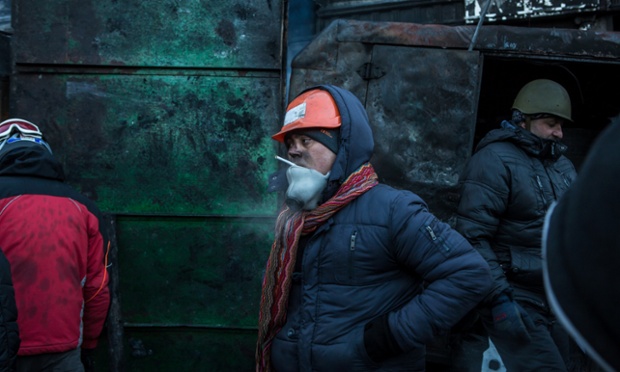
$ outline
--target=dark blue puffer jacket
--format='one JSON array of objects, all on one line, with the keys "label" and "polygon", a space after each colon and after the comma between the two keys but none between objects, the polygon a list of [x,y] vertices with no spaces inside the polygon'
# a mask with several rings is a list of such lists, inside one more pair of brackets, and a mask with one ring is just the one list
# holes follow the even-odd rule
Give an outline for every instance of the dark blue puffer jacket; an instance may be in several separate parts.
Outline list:
[{"label": "dark blue puffer jacket", "polygon": [[[301,270],[294,275],[286,323],[272,343],[272,362],[276,371],[329,371],[410,370],[425,364],[421,354],[409,352],[421,349],[438,334],[452,326],[484,297],[490,285],[489,266],[464,238],[431,214],[423,200],[411,192],[399,190],[379,184],[340,210],[308,239],[302,257]],[[342,117],[341,142],[336,161],[330,175],[330,180],[337,185],[371,158],[373,147],[373,137],[364,108],[351,93],[332,86],[322,86],[334,97]],[[389,330],[403,353],[375,364],[369,357],[364,345],[364,325],[381,316],[387,317]]]},{"label": "dark blue puffer jacket", "polygon": [[514,294],[545,307],[545,297],[542,278],[541,238],[545,215],[549,206],[565,192],[576,177],[576,172],[572,162],[562,155],[566,147],[538,137],[529,131],[504,121],[501,128],[489,132],[481,141],[461,176],[462,194],[458,209],[456,228],[477,248],[490,265],[494,283],[486,301],[490,302],[502,292],[518,290]]}]

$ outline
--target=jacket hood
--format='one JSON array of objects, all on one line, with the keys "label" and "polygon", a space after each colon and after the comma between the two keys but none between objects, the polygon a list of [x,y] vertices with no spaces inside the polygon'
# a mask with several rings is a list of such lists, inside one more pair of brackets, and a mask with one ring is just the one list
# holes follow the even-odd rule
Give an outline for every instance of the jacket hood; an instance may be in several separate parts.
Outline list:
[{"label": "jacket hood", "polygon": [[361,102],[353,93],[338,87],[331,85],[322,85],[309,89],[323,89],[329,92],[332,96],[338,107],[341,116],[340,139],[339,147],[336,159],[332,168],[328,181],[334,181],[341,185],[347,177],[356,171],[364,164],[370,161],[374,150],[374,140],[368,117],[365,109]]},{"label": "jacket hood", "polygon": [[[338,108],[341,117],[340,136],[337,155],[329,175],[327,188],[324,192],[323,200],[326,200],[333,195],[347,178],[364,164],[370,161],[374,150],[374,139],[365,108],[357,97],[349,91],[333,85],[318,85],[306,89],[299,94],[312,89],[321,89],[327,91],[333,98]],[[284,191],[289,186],[286,177],[286,167],[270,175],[268,192]]]},{"label": "jacket hood", "polygon": [[513,124],[508,121],[502,121],[501,128],[492,130],[484,136],[477,146],[475,151],[478,151],[492,143],[499,142],[510,142],[516,145],[530,155],[542,159],[547,159],[556,160],[566,152],[569,147],[564,144],[556,140],[542,139],[529,131]]},{"label": "jacket hood", "polygon": [[50,152],[42,145],[20,141],[20,144],[6,144],[13,147],[3,152],[0,158],[0,176],[30,176],[46,178],[64,181],[65,178],[62,166]]}]

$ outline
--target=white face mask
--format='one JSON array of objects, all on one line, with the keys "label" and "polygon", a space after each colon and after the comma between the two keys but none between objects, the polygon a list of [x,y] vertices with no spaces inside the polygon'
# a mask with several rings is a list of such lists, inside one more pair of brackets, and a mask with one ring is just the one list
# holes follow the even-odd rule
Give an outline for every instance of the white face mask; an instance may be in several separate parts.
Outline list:
[{"label": "white face mask", "polygon": [[276,155],[277,159],[290,165],[286,173],[289,184],[286,194],[286,203],[292,210],[312,210],[316,208],[320,200],[322,191],[325,189],[329,173],[324,175],[315,170],[299,166]]}]

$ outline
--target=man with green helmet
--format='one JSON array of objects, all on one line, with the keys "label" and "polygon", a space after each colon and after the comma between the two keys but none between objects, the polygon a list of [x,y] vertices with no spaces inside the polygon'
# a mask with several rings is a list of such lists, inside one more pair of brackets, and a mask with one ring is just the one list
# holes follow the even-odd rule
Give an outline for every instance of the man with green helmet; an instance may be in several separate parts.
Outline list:
[{"label": "man with green helmet", "polygon": [[549,371],[566,371],[569,340],[567,334],[555,320],[546,299],[542,275],[541,240],[545,214],[549,206],[565,192],[576,177],[576,171],[571,161],[564,156],[567,146],[560,142],[563,136],[563,124],[572,121],[570,94],[559,84],[549,79],[539,79],[527,83],[518,93],[512,107],[512,119],[501,123],[501,128],[490,131],[480,142],[461,176],[461,198],[458,208],[456,228],[486,259],[491,269],[493,279],[492,290],[477,309],[484,329],[495,347],[508,371],[544,370]]}]

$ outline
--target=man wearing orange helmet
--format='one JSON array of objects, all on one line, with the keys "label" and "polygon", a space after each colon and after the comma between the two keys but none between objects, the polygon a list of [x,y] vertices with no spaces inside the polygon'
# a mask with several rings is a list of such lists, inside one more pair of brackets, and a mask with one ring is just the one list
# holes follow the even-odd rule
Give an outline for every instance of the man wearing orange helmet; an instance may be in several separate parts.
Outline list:
[{"label": "man wearing orange helmet", "polygon": [[109,304],[108,278],[104,260],[104,249],[107,245],[107,238],[100,212],[93,202],[65,183],[61,164],[54,156],[37,125],[25,120],[15,118],[0,122],[0,247],[10,262],[18,314],[18,323],[21,340],[17,360],[17,371],[83,371],[92,365],[92,356],[105,321]]},{"label": "man wearing orange helmet", "polygon": [[[538,79],[525,84],[517,95],[512,106],[512,119],[501,123],[501,128],[490,131],[480,142],[461,176],[461,199],[458,207],[456,229],[475,246],[489,264],[493,278],[492,290],[482,303],[479,312],[484,330],[496,348],[508,371],[565,371],[569,351],[568,336],[556,322],[546,299],[542,277],[541,242],[544,219],[548,207],[564,193],[577,175],[572,162],[564,156],[567,146],[560,142],[563,136],[563,124],[572,121],[570,94],[559,84],[549,79]],[[475,353],[464,350],[462,352],[473,357]],[[481,353],[475,356],[482,362],[483,357]],[[481,371],[478,365],[474,370]]]},{"label": "man wearing orange helmet", "polygon": [[396,189],[380,183],[370,160],[374,147],[373,137],[366,112],[360,101],[349,91],[330,85],[322,85],[305,90],[289,104],[282,129],[272,137],[286,146],[289,167],[281,190],[286,193],[285,202],[276,222],[276,235],[265,271],[259,318],[259,331],[256,354],[257,371],[294,371],[383,370],[420,371],[425,369],[425,344],[454,324],[485,295],[491,281],[488,265],[465,239],[429,212],[426,203],[412,192]]}]

